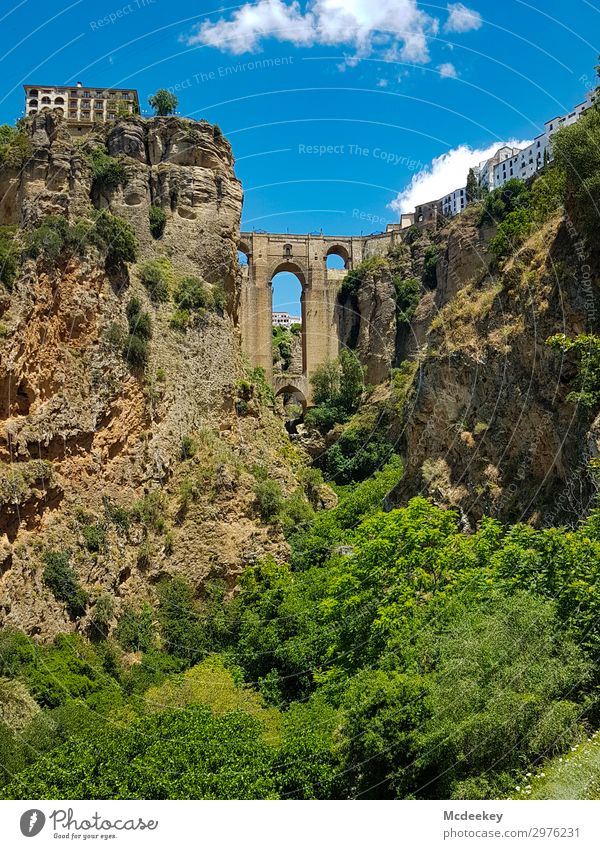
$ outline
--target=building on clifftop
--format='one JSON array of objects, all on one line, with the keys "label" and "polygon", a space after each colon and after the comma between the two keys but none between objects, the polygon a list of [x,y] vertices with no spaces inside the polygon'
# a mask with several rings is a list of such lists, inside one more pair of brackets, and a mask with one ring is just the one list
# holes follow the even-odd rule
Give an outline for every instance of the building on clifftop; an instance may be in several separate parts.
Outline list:
[{"label": "building on clifftop", "polygon": [[25,85],[25,113],[27,117],[46,111],[54,111],[61,115],[69,125],[78,125],[83,132],[95,123],[102,123],[132,114],[139,114],[139,101],[137,89],[120,89],[84,87],[80,81],[74,86]]}]

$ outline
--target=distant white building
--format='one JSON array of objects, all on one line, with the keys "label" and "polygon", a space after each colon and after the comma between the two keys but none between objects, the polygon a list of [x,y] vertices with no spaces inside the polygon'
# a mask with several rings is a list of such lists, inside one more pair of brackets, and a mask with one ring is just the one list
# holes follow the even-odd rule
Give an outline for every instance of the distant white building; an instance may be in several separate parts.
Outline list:
[{"label": "distant white building", "polygon": [[272,325],[277,326],[284,327],[288,329],[295,324],[301,324],[302,320],[300,316],[295,316],[291,315],[287,312],[273,311],[272,316]]},{"label": "distant white building", "polygon": [[[560,128],[573,124],[594,104],[597,94],[597,89],[587,93],[585,100],[576,106],[572,112],[552,119],[544,123],[544,132],[537,136],[529,146],[523,149],[506,146],[500,147],[491,158],[481,163],[473,169],[480,186],[489,191],[501,187],[510,179],[527,180],[552,160],[551,138]],[[466,188],[459,188],[436,201],[431,201],[416,208],[413,221],[424,226],[437,224],[439,215],[446,218],[455,216],[464,210],[468,204]]]},{"label": "distant white building", "polygon": [[459,188],[443,197],[440,201],[442,215],[446,217],[451,217],[463,211],[467,204],[467,198],[466,187]]}]

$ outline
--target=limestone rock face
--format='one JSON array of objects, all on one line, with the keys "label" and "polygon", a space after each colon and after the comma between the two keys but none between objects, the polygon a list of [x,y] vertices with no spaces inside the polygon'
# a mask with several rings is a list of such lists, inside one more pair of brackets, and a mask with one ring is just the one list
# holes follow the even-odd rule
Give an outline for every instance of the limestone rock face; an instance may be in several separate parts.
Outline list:
[{"label": "limestone rock face", "polygon": [[[561,331],[570,336],[594,331],[594,302],[580,285],[577,255],[564,223],[557,217],[534,234],[500,274],[488,271],[486,244],[490,235],[475,233],[468,222],[455,221],[445,235],[448,247],[438,266],[438,288],[419,308],[415,317],[422,343],[416,375],[404,409],[402,448],[406,461],[406,475],[389,501],[397,505],[418,492],[459,508],[468,524],[486,515],[541,524],[576,522],[589,509],[595,488],[588,462],[598,452],[600,429],[585,410],[568,401],[578,365],[546,346],[546,338]],[[593,287],[599,285],[598,269],[594,269]]]},{"label": "limestone rock face", "polygon": [[[236,414],[237,384],[243,373],[237,330],[229,314],[207,313],[184,331],[171,325],[172,303],[153,304],[141,283],[136,265],[117,278],[108,273],[97,250],[91,246],[80,256],[24,258],[11,292],[0,290],[0,626],[10,624],[46,640],[64,630],[87,631],[94,602],[104,592],[114,597],[116,618],[126,605],[155,600],[156,584],[164,575],[183,574],[199,590],[206,577],[222,579],[230,590],[241,568],[267,553],[284,559],[288,549],[280,531],[259,521],[254,495],[255,479],[248,469],[262,465],[287,495],[298,485],[289,464],[284,458],[285,429],[268,408],[256,406],[245,418]],[[211,125],[176,119],[131,119],[76,140],[52,114],[36,116],[31,123],[33,158],[21,173],[0,170],[0,187],[10,190],[0,209],[0,223],[18,224],[22,236],[49,214],[63,214],[72,221],[104,207],[130,221],[139,241],[138,264],[151,257],[168,256],[176,274],[189,274],[224,283],[235,303],[237,280],[237,246],[242,195],[228,142]],[[49,549],[67,553],[79,582],[91,597],[90,614],[81,620],[71,619],[64,603],[55,599],[43,580],[44,555]],[[145,368],[126,362],[128,301],[135,296],[150,316],[153,331]],[[107,191],[93,186],[89,154],[98,146],[119,158],[125,169],[125,184]],[[154,240],[149,229],[149,205],[160,205],[168,216],[164,236]],[[133,507],[148,496],[157,500],[153,519]],[[84,528],[99,527],[101,543],[92,549],[85,543]]]},{"label": "limestone rock face", "polygon": [[394,362],[396,346],[396,305],[391,273],[386,269],[378,269],[365,273],[355,299],[351,299],[344,305],[339,307],[339,332],[341,343],[355,351],[365,369],[365,379],[367,383],[375,385],[385,381]]}]

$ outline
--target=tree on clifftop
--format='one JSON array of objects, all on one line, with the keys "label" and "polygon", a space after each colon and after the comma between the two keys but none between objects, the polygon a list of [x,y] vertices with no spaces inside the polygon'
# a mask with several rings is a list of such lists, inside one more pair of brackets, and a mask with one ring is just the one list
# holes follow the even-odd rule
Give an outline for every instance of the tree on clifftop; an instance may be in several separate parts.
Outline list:
[{"label": "tree on clifftop", "polygon": [[156,115],[161,116],[165,116],[173,114],[177,108],[178,104],[178,98],[172,93],[165,89],[159,89],[156,93],[148,98],[148,103],[154,110]]}]

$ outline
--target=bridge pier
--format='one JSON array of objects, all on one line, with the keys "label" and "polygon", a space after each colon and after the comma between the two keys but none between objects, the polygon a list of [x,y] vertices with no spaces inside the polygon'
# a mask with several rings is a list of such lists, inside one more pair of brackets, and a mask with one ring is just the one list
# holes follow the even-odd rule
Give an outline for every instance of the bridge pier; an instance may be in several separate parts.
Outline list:
[{"label": "bridge pier", "polygon": [[[240,234],[239,250],[247,256],[248,264],[242,267],[242,285],[239,314],[242,348],[253,366],[261,366],[276,391],[281,377],[273,375],[272,352],[272,279],[280,271],[292,271],[301,282],[303,370],[301,391],[309,405],[311,398],[310,378],[319,364],[338,356],[340,344],[338,322],[337,292],[346,272],[355,267],[364,257],[386,252],[387,248],[396,239],[397,233],[390,232],[364,237],[332,237],[320,235],[299,235],[246,232]],[[339,254],[345,261],[346,269],[327,269],[327,255]],[[283,375],[285,385],[291,380]],[[291,385],[295,387],[295,378]]]}]

